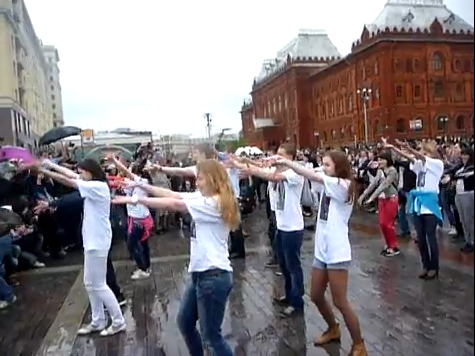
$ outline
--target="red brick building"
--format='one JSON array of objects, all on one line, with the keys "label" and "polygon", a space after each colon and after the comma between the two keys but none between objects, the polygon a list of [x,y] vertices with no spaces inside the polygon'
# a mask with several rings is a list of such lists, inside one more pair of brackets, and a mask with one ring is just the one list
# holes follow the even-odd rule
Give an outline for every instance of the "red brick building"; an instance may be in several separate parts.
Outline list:
[{"label": "red brick building", "polygon": [[[279,73],[270,75],[253,87],[253,107],[249,103],[243,112],[243,127],[246,120],[244,112],[253,113],[255,117],[272,118],[273,126],[281,141],[288,140],[295,142],[301,147],[316,146],[339,146],[365,141],[374,142],[384,135],[393,138],[418,138],[473,135],[474,81],[474,33],[472,27],[444,6],[442,0],[389,0],[377,19],[372,24],[364,26],[361,37],[353,46],[351,53],[343,59],[334,60],[329,63],[324,60],[319,61],[320,67],[313,59],[311,67],[290,67]],[[283,113],[262,110],[272,88],[280,95],[294,100]],[[244,137],[253,139],[253,144],[265,147],[268,142],[265,135],[256,135],[257,130],[248,119]],[[303,63],[301,58],[294,63]]]}]

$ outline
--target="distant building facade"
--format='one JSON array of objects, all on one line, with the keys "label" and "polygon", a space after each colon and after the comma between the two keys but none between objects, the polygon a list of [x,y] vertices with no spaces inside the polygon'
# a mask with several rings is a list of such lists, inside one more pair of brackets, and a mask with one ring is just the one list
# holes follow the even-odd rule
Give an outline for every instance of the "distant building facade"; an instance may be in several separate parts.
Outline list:
[{"label": "distant building facade", "polygon": [[[57,54],[55,47],[43,46],[36,34],[34,28],[23,0],[0,0],[0,135],[3,140],[3,144],[8,144],[33,148],[41,135],[54,127],[53,105],[62,106],[60,97],[53,100],[50,79],[52,68],[48,63],[45,55],[52,51]],[[59,76],[54,74],[55,69],[53,67],[53,75],[55,86],[59,86]]]},{"label": "distant building facade", "polygon": [[[374,23],[365,26],[359,40],[353,44],[351,53],[344,58],[336,60],[306,75],[301,72],[297,87],[296,119],[291,115],[284,121],[276,120],[281,139],[292,141],[301,147],[320,147],[349,145],[358,142],[375,142],[384,136],[392,138],[429,138],[473,135],[474,81],[474,28],[449,10],[441,0],[389,0]],[[242,114],[245,137],[254,138],[259,129],[250,127],[249,120]],[[276,77],[268,78],[268,86],[281,84]],[[288,88],[285,95],[291,97],[293,88]],[[242,113],[251,110],[243,105]],[[267,145],[266,140],[254,144]],[[252,110],[256,113],[256,106],[253,101]]]},{"label": "distant building facade", "polygon": [[43,52],[47,63],[49,74],[47,79],[48,83],[48,93],[51,104],[51,110],[53,121],[53,127],[59,127],[64,126],[63,108],[62,101],[62,93],[60,81],[59,59],[59,55],[58,51],[55,47],[50,45],[45,45],[47,46],[43,46]]}]

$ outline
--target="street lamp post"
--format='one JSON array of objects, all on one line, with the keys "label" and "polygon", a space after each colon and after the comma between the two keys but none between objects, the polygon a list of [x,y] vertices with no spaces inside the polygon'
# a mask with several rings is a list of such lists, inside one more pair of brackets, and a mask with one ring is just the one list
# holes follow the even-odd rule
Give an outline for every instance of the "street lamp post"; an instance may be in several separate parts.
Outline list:
[{"label": "street lamp post", "polygon": [[363,88],[362,90],[358,89],[356,93],[362,96],[363,104],[364,124],[364,128],[365,144],[368,144],[369,139],[368,130],[368,122],[367,103],[368,103],[370,99],[370,95],[373,89],[369,88]]},{"label": "street lamp post", "polygon": [[212,117],[211,113],[206,113],[203,115],[206,120],[207,123],[206,123],[208,139],[211,139],[211,120],[212,122],[211,115]]}]

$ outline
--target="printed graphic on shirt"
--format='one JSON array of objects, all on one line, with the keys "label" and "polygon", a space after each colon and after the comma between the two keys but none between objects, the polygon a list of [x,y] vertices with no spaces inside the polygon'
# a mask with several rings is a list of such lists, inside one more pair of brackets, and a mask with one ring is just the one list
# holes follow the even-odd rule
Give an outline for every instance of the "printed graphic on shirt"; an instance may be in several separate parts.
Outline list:
[{"label": "printed graphic on shirt", "polygon": [[418,172],[417,179],[417,187],[419,188],[423,188],[425,187],[426,175],[426,171],[421,170],[421,171]]},{"label": "printed graphic on shirt", "polygon": [[323,221],[327,221],[328,220],[329,210],[331,198],[324,193],[322,194],[321,201],[319,215],[319,219]]},{"label": "printed graphic on shirt", "polygon": [[196,225],[194,221],[192,221],[190,225],[190,238],[192,239],[196,239]]}]

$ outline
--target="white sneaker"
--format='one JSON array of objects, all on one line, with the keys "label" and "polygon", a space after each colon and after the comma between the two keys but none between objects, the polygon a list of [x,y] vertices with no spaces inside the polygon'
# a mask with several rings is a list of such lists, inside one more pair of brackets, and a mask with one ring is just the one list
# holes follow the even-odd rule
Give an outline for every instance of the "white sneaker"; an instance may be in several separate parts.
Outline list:
[{"label": "white sneaker", "polygon": [[17,298],[18,297],[14,296],[11,302],[9,302],[2,300],[0,302],[0,310],[8,308],[9,306],[16,302]]},{"label": "white sneaker", "polygon": [[45,264],[41,262],[37,261],[36,261],[33,266],[33,267],[38,268],[44,268],[45,266]]},{"label": "white sneaker", "polygon": [[100,336],[106,337],[107,336],[111,336],[124,331],[126,330],[126,325],[124,322],[123,324],[119,326],[115,326],[111,325],[107,328],[101,331]]},{"label": "white sneaker", "polygon": [[139,270],[133,274],[131,278],[134,280],[137,280],[149,278],[151,274],[149,271],[145,271]]},{"label": "white sneaker", "polygon": [[448,235],[451,236],[456,236],[458,235],[457,230],[453,227],[448,231]]},{"label": "white sneaker", "polygon": [[104,330],[107,326],[107,324],[106,323],[102,324],[104,325],[96,326],[92,324],[87,325],[79,329],[77,333],[79,335],[88,335],[94,333],[100,332]]}]

